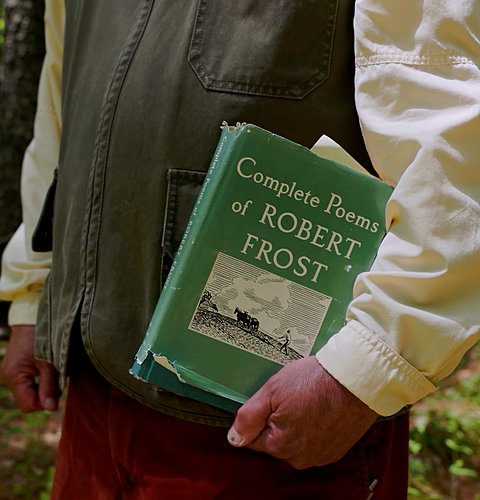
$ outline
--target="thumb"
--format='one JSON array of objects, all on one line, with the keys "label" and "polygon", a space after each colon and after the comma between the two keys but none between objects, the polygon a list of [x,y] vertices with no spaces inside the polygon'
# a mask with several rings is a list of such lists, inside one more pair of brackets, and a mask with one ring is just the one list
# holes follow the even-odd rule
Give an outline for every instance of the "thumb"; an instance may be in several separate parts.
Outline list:
[{"label": "thumb", "polygon": [[261,388],[238,410],[235,420],[227,435],[227,439],[231,445],[238,447],[246,446],[257,438],[265,428],[272,411],[271,410],[269,392]]},{"label": "thumb", "polygon": [[39,398],[42,405],[45,410],[54,411],[58,409],[58,402],[60,391],[58,381],[58,375],[53,365],[44,361],[36,361],[39,372]]}]

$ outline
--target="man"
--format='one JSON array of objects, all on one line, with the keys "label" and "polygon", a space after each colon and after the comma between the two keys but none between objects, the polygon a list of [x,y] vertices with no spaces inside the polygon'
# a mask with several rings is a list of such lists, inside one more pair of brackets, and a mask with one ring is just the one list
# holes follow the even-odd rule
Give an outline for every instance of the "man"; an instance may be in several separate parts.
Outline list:
[{"label": "man", "polygon": [[[15,326],[3,372],[23,410],[56,408],[58,393],[53,362],[62,379],[70,373],[68,399],[54,485],[54,497],[128,498],[161,496],[202,498],[225,497],[369,498],[405,498],[408,428],[406,415],[373,424],[379,415],[391,416],[435,389],[434,383],[449,373],[480,333],[473,305],[479,303],[479,178],[477,141],[479,126],[478,7],[473,0],[425,2],[421,11],[415,2],[360,0],[356,2],[357,104],[367,144],[378,173],[397,186],[386,214],[390,229],[372,271],[359,277],[345,327],[315,356],[290,363],[277,373],[240,409],[227,437],[235,447],[228,448],[223,427],[232,425],[232,416],[148,386],[129,377],[127,370],[144,333],[159,292],[158,277],[164,274],[190,205],[183,197],[199,188],[195,169],[205,169],[215,146],[219,122],[250,121],[309,146],[324,132],[368,166],[353,106],[351,25],[353,2],[253,2],[162,1],[66,2],[65,43],[58,27],[62,2],[47,3],[47,32],[51,31],[43,87],[51,134],[58,136],[60,55],[63,46],[62,119],[57,188],[51,190],[34,242],[37,249],[49,249],[49,205],[54,203],[53,232],[53,263],[42,298],[36,332],[36,365],[32,365],[32,325],[35,320],[19,310],[21,301],[33,315],[34,304],[27,295],[37,295],[48,269],[47,256],[36,253],[23,260],[14,250],[25,253],[22,232],[30,239],[36,217],[27,210],[25,227],[16,234],[4,259],[10,277],[3,278],[4,295],[13,301],[10,323]],[[38,172],[56,165],[57,149],[40,147],[38,134],[32,150],[52,157],[25,166],[25,180],[52,177]],[[177,199],[167,200],[166,169]],[[36,373],[40,374],[38,391],[33,384]],[[19,270],[28,266],[33,275]]]},{"label": "man", "polygon": [[281,351],[283,350],[288,356],[288,346],[291,340],[291,335],[290,330],[291,329],[287,328],[279,339],[282,343],[282,344],[279,350]]}]

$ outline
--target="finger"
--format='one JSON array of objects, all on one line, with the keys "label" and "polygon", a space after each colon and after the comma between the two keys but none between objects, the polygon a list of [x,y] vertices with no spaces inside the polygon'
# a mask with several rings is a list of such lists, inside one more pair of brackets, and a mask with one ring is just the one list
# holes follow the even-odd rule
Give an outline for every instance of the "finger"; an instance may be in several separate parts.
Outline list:
[{"label": "finger", "polygon": [[45,410],[54,411],[58,409],[58,402],[60,391],[58,381],[58,376],[57,372],[52,364],[42,361],[38,361],[36,362],[39,372],[39,396],[40,402]]},{"label": "finger", "polygon": [[42,410],[43,408],[38,397],[38,388],[33,377],[32,377],[26,375],[18,377],[14,384],[11,384],[11,390],[17,406],[19,407],[21,411],[26,413],[36,411]]},{"label": "finger", "polygon": [[273,437],[273,431],[270,425],[267,423],[265,427],[261,431],[254,439],[247,444],[248,448],[255,451],[264,452],[269,454],[278,458],[285,458],[281,452],[276,448],[275,441]]},{"label": "finger", "polygon": [[234,422],[227,435],[228,441],[234,446],[240,447],[248,445],[259,436],[266,426],[271,413],[271,408],[269,392],[263,387],[246,402],[238,411]]}]

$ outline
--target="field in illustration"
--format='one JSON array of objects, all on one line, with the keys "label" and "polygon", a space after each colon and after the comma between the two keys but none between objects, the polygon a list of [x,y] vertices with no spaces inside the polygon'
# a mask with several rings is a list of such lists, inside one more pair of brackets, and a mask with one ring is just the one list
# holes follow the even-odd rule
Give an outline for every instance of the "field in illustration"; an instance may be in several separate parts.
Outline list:
[{"label": "field in illustration", "polygon": [[193,331],[278,363],[283,364],[309,355],[317,336],[331,301],[331,297],[225,254],[219,252],[188,328]]}]

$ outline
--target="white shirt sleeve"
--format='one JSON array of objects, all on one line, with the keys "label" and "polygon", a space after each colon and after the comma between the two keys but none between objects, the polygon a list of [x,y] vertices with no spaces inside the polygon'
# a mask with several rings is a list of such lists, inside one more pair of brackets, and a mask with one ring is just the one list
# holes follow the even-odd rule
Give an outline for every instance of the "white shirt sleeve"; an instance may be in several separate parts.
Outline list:
[{"label": "white shirt sleeve", "polygon": [[5,249],[2,260],[2,268],[0,278],[0,299],[12,302],[9,313],[9,321],[10,325],[21,324],[35,324],[39,296],[50,267],[51,257],[50,253],[34,253],[31,248],[31,239],[41,211],[47,190],[53,178],[53,171],[58,161],[61,121],[61,80],[64,22],[64,7],[63,0],[47,0],[45,10],[45,32],[46,52],[39,83],[36,114],[34,124],[34,137],[25,152],[22,168],[21,190],[23,214],[23,222]]},{"label": "white shirt sleeve", "polygon": [[356,103],[367,147],[374,165],[382,178],[396,186],[387,210],[388,232],[371,271],[360,276],[357,280],[346,326],[317,354],[317,359],[332,375],[379,414],[390,415],[435,390],[435,383],[448,375],[457,365],[463,355],[480,337],[480,3],[474,0],[402,0],[357,0],[355,16],[356,62]]}]

